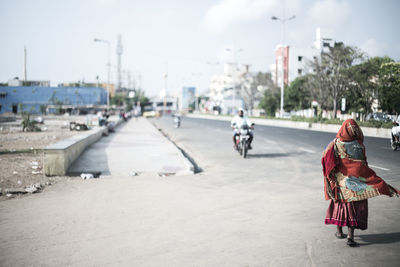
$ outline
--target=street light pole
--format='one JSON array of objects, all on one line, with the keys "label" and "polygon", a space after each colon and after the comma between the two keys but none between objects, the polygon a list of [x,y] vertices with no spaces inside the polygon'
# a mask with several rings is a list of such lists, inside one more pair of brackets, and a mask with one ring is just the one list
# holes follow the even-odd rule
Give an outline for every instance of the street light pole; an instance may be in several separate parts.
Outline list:
[{"label": "street light pole", "polygon": [[282,26],[281,35],[282,42],[281,53],[281,64],[282,72],[281,70],[282,75],[281,84],[281,92],[280,111],[280,117],[283,117],[284,109],[283,110],[284,104],[284,78],[285,74],[284,65],[284,60],[285,40],[285,22],[288,21],[289,21],[295,18],[295,15],[292,16],[288,18],[282,18],[282,19],[275,16],[272,16],[271,19],[280,21]]},{"label": "street light pole", "polygon": [[107,65],[108,69],[107,80],[107,89],[106,87],[107,95],[107,109],[109,109],[109,102],[110,86],[110,82],[111,64],[110,60],[111,52],[111,45],[110,41],[96,38],[95,37],[94,42],[99,42],[106,43],[108,48],[108,60]]},{"label": "street light pole", "polygon": [[[236,110],[236,82],[235,80],[237,76],[236,75],[237,69],[235,65],[235,69],[234,72],[232,76],[233,84],[233,108],[232,110],[233,112],[235,108]],[[236,50],[236,51],[229,48],[226,48],[225,50],[232,53],[234,56],[235,61],[236,59],[236,55],[244,50],[240,48],[241,49]]]}]

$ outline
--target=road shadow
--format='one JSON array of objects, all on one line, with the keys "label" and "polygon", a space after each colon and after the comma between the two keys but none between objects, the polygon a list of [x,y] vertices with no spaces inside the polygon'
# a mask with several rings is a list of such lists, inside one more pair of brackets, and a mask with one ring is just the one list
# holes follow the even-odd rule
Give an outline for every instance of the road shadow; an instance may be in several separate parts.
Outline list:
[{"label": "road shadow", "polygon": [[358,238],[360,238],[363,243],[360,243],[360,246],[363,246],[375,244],[387,244],[400,242],[400,232],[395,232],[397,233],[387,233],[377,234],[363,235],[359,235]]}]

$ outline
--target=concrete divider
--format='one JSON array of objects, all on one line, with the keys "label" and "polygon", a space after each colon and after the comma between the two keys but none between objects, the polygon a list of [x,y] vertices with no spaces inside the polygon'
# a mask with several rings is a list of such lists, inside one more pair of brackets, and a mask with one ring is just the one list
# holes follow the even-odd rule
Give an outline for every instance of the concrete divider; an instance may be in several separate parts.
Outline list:
[{"label": "concrete divider", "polygon": [[106,127],[100,127],[88,131],[84,133],[77,135],[46,147],[44,150],[44,174],[48,176],[61,175],[65,175],[67,170],[72,163],[77,159],[86,148],[95,142],[98,141],[107,130]]},{"label": "concrete divider", "polygon": [[[70,166],[84,151],[88,147],[100,139],[104,135],[108,135],[108,129],[104,126],[102,127],[97,127],[93,129],[71,137],[54,144],[48,146],[43,150],[44,156],[44,174],[48,176],[65,175],[67,171]],[[115,128],[119,126],[122,122],[122,119],[118,119],[113,121],[115,124]]]},{"label": "concrete divider", "polygon": [[[326,132],[337,133],[341,125],[331,124],[313,123],[292,121],[286,120],[276,120],[256,118],[251,118],[251,121],[259,125],[275,126],[280,127],[294,128]],[[362,130],[365,136],[373,137],[386,138],[391,138],[391,129],[381,128],[361,127]],[[225,116],[206,115],[200,114],[187,114],[187,117],[208,119],[230,121],[233,117]]]}]

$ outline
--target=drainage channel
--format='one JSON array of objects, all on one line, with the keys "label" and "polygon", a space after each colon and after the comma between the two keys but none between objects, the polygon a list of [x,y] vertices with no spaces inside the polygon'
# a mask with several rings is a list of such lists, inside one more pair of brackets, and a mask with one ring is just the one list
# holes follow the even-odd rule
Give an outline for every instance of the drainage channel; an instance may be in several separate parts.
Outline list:
[{"label": "drainage channel", "polygon": [[157,129],[171,142],[177,147],[182,154],[193,166],[193,170],[194,174],[196,174],[202,172],[203,172],[203,170],[189,154],[183,149],[178,145],[177,145],[175,141],[171,139],[169,135],[166,133],[154,123],[152,121],[152,123],[156,129]]}]

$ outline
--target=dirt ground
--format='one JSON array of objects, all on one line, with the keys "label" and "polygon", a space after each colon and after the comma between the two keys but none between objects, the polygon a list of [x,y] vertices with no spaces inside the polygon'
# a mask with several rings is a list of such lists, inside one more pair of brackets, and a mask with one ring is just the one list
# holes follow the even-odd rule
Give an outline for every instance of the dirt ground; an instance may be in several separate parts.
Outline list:
[{"label": "dirt ground", "polygon": [[[66,177],[47,177],[42,173],[43,163],[43,154],[42,149],[51,144],[53,144],[79,133],[78,131],[69,131],[69,122],[77,119],[75,118],[52,118],[44,120],[44,124],[40,124],[41,132],[22,132],[22,128],[19,120],[9,123],[0,123],[0,201],[10,198],[11,196],[7,196],[7,189],[23,189],[32,185],[40,183],[42,190],[47,186],[70,178]],[[22,196],[14,193],[12,197],[21,197]]]}]

